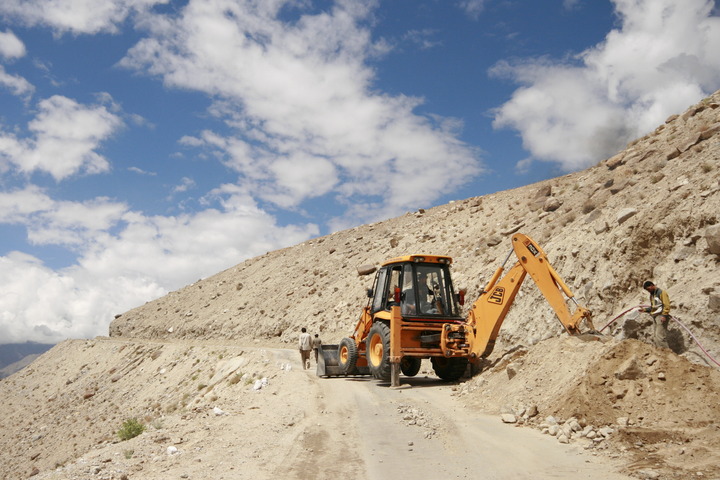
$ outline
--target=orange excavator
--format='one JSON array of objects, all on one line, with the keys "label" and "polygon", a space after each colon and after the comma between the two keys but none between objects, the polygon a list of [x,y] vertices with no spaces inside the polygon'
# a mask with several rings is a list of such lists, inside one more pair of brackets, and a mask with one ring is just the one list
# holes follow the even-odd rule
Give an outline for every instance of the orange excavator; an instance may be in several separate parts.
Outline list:
[{"label": "orange excavator", "polygon": [[[394,258],[383,263],[380,268],[362,267],[357,270],[361,274],[376,273],[372,289],[368,290],[368,303],[363,309],[352,336],[344,338],[336,345],[323,345],[318,360],[317,375],[322,376],[367,375],[398,385],[400,372],[411,378],[419,372],[422,359],[430,359],[435,374],[445,381],[456,381],[464,375],[469,362],[476,363],[492,352],[501,326],[525,278],[529,274],[552,308],[568,334],[595,333],[590,311],[577,304],[571,291],[551,265],[541,247],[525,234],[512,234],[512,250],[487,284],[465,318],[460,314],[465,301],[465,290],[455,292],[450,273],[451,257],[435,255],[411,255]],[[514,251],[517,261],[502,275]],[[574,303],[575,311],[571,314],[568,299]],[[581,331],[583,321],[589,330]]]}]

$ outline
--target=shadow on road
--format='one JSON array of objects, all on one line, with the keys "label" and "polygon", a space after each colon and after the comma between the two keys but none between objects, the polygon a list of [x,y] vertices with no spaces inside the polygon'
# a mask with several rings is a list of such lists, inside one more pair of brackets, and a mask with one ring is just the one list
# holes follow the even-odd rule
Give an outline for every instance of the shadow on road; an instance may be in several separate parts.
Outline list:
[{"label": "shadow on road", "polygon": [[[457,385],[463,382],[450,382],[444,381],[437,377],[431,376],[416,377],[400,377],[400,388],[435,388],[445,386]],[[390,382],[377,380],[370,376],[338,376],[336,377],[331,377],[323,378],[323,380],[330,381],[345,381],[363,383],[374,384],[379,387],[390,387]]]}]

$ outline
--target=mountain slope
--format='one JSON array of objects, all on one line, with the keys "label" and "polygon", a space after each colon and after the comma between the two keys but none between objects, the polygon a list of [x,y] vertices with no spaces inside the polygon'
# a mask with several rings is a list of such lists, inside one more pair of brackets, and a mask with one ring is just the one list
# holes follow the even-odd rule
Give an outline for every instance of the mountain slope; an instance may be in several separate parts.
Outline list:
[{"label": "mountain slope", "polygon": [[[716,93],[680,115],[672,116],[654,132],[630,144],[625,150],[587,170],[527,186],[406,214],[400,217],[340,232],[257,257],[117,317],[110,327],[110,336],[150,338],[262,338],[293,342],[301,325],[321,334],[326,343],[337,341],[351,332],[366,300],[364,293],[371,285],[372,277],[358,277],[355,268],[407,253],[447,254],[454,257],[455,284],[467,287],[469,299],[474,299],[510,249],[509,234],[519,229],[542,244],[554,266],[575,293],[577,300],[592,310],[598,328],[627,308],[648,301],[641,285],[647,279],[668,290],[675,308],[672,313],[684,321],[711,351],[720,352],[720,326],[716,320],[720,307],[720,277],[716,274],[720,249],[720,96]],[[533,285],[527,281],[501,332],[500,342],[533,344],[563,331]],[[679,353],[687,352],[701,362],[703,355],[676,326],[671,333],[672,348]],[[616,328],[615,334],[643,338],[648,329],[649,316]]]}]

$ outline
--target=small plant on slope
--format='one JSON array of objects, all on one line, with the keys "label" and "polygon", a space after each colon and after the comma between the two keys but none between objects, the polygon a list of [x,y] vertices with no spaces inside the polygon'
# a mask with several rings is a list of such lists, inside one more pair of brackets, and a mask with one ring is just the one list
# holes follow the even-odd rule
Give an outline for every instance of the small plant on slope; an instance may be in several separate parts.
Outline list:
[{"label": "small plant on slope", "polygon": [[136,419],[132,418],[125,421],[122,425],[120,429],[117,433],[118,437],[123,441],[131,439],[141,434],[145,430],[145,426]]}]

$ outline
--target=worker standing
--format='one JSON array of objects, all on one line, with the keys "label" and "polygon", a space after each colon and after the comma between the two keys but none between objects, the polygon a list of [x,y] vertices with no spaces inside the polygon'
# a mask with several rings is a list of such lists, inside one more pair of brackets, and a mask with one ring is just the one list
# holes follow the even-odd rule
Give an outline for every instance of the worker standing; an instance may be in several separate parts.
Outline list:
[{"label": "worker standing", "polygon": [[300,336],[299,337],[299,347],[303,369],[306,369],[310,368],[310,353],[312,349],[312,339],[306,328],[302,327]]},{"label": "worker standing", "polygon": [[314,338],[312,340],[312,345],[314,352],[316,364],[318,363],[319,350],[321,349],[322,342],[320,338],[318,333],[314,334]]},{"label": "worker standing", "polygon": [[652,316],[654,325],[652,339],[655,346],[661,348],[669,348],[667,340],[668,328],[668,324],[670,316],[669,313],[671,306],[669,295],[663,290],[658,287],[651,281],[647,281],[643,283],[643,288],[650,293],[650,306],[644,309],[644,313],[648,313]]}]

